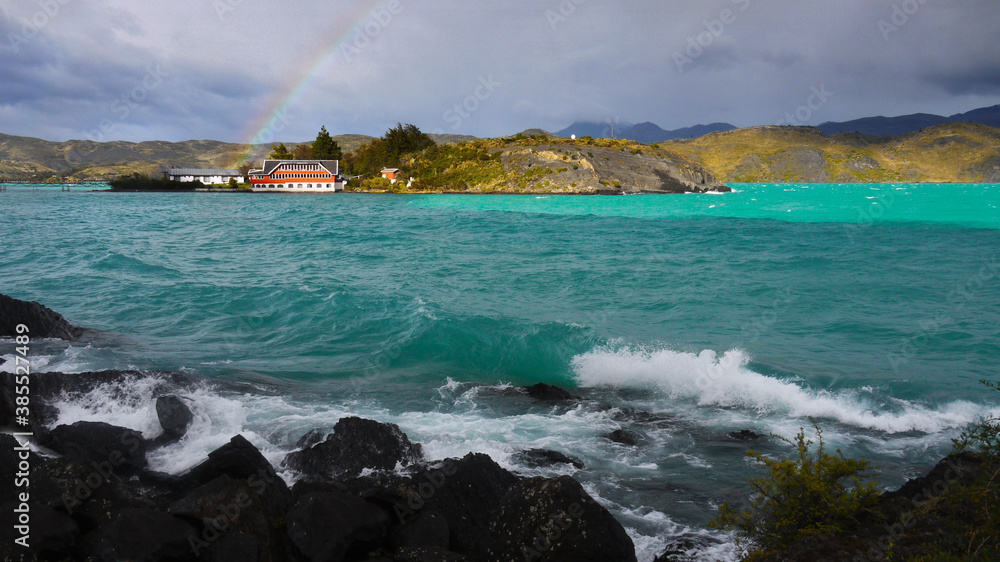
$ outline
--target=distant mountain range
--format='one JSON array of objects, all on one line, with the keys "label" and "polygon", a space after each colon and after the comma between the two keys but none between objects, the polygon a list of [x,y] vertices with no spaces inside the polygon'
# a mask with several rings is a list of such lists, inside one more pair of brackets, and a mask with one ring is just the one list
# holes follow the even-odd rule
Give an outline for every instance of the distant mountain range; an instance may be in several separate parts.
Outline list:
[{"label": "distant mountain range", "polygon": [[[1000,104],[946,117],[922,113],[893,117],[871,117],[842,122],[827,122],[816,127],[828,135],[846,132],[856,132],[868,135],[881,136],[903,135],[933,126],[958,122],[967,122],[1000,127]],[[697,138],[715,132],[733,130],[738,128],[728,123],[715,123],[672,130],[665,130],[653,123],[647,122],[639,124],[619,123],[614,124],[614,137],[645,143],[655,143],[681,139]],[[594,122],[580,121],[554,134],[563,137],[575,135],[579,137],[612,138],[612,126],[610,122]]]},{"label": "distant mountain range", "polygon": [[[632,140],[646,144],[688,138],[696,138],[713,132],[733,130],[735,126],[725,123],[715,123],[707,125],[701,125],[673,130],[665,130],[650,121],[641,124],[615,123],[613,138]],[[554,134],[566,138],[576,135],[577,137],[612,138],[612,123],[578,122]]]}]

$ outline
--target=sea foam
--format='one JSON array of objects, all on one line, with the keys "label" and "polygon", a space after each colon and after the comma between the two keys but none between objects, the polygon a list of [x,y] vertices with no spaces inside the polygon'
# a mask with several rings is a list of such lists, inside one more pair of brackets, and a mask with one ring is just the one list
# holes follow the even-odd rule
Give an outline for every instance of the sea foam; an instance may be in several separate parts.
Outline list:
[{"label": "sea foam", "polygon": [[688,401],[700,406],[713,406],[717,408],[750,410],[762,415],[772,414],[802,418],[830,419],[848,425],[892,434],[913,431],[934,433],[967,425],[986,413],[982,406],[965,401],[956,401],[934,408],[906,400],[893,399],[894,411],[884,411],[858,391],[832,391],[810,388],[796,382],[758,373],[748,368],[750,358],[746,352],[738,349],[729,350],[720,355],[709,349],[696,354],[663,349],[652,350],[633,348],[618,349],[600,348],[574,357],[572,364],[578,384],[583,387],[609,387],[650,389],[673,401]]}]

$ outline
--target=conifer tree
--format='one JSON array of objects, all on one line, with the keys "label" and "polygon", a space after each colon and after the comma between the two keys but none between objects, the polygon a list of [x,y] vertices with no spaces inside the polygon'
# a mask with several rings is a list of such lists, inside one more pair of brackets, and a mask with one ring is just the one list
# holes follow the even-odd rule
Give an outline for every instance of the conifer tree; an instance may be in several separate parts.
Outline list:
[{"label": "conifer tree", "polygon": [[318,160],[341,160],[343,156],[342,150],[326,129],[324,125],[312,145],[312,158]]}]

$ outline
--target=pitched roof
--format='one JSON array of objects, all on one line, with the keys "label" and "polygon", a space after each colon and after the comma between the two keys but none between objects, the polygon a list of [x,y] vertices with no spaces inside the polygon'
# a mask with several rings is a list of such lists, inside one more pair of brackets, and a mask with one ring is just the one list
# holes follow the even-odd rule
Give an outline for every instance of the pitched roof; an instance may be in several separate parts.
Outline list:
[{"label": "pitched roof", "polygon": [[172,168],[168,171],[170,175],[179,176],[243,176],[238,169],[200,169],[178,168]]}]

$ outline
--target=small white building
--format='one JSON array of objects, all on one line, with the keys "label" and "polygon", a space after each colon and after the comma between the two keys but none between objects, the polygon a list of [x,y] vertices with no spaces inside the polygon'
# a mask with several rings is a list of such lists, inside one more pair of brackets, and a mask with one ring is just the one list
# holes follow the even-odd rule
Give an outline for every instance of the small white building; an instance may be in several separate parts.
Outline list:
[{"label": "small white building", "polygon": [[187,182],[192,182],[199,181],[206,185],[228,184],[234,177],[238,183],[245,183],[245,179],[241,174],[239,170],[233,169],[195,169],[173,168],[163,173],[165,178],[172,181]]}]

